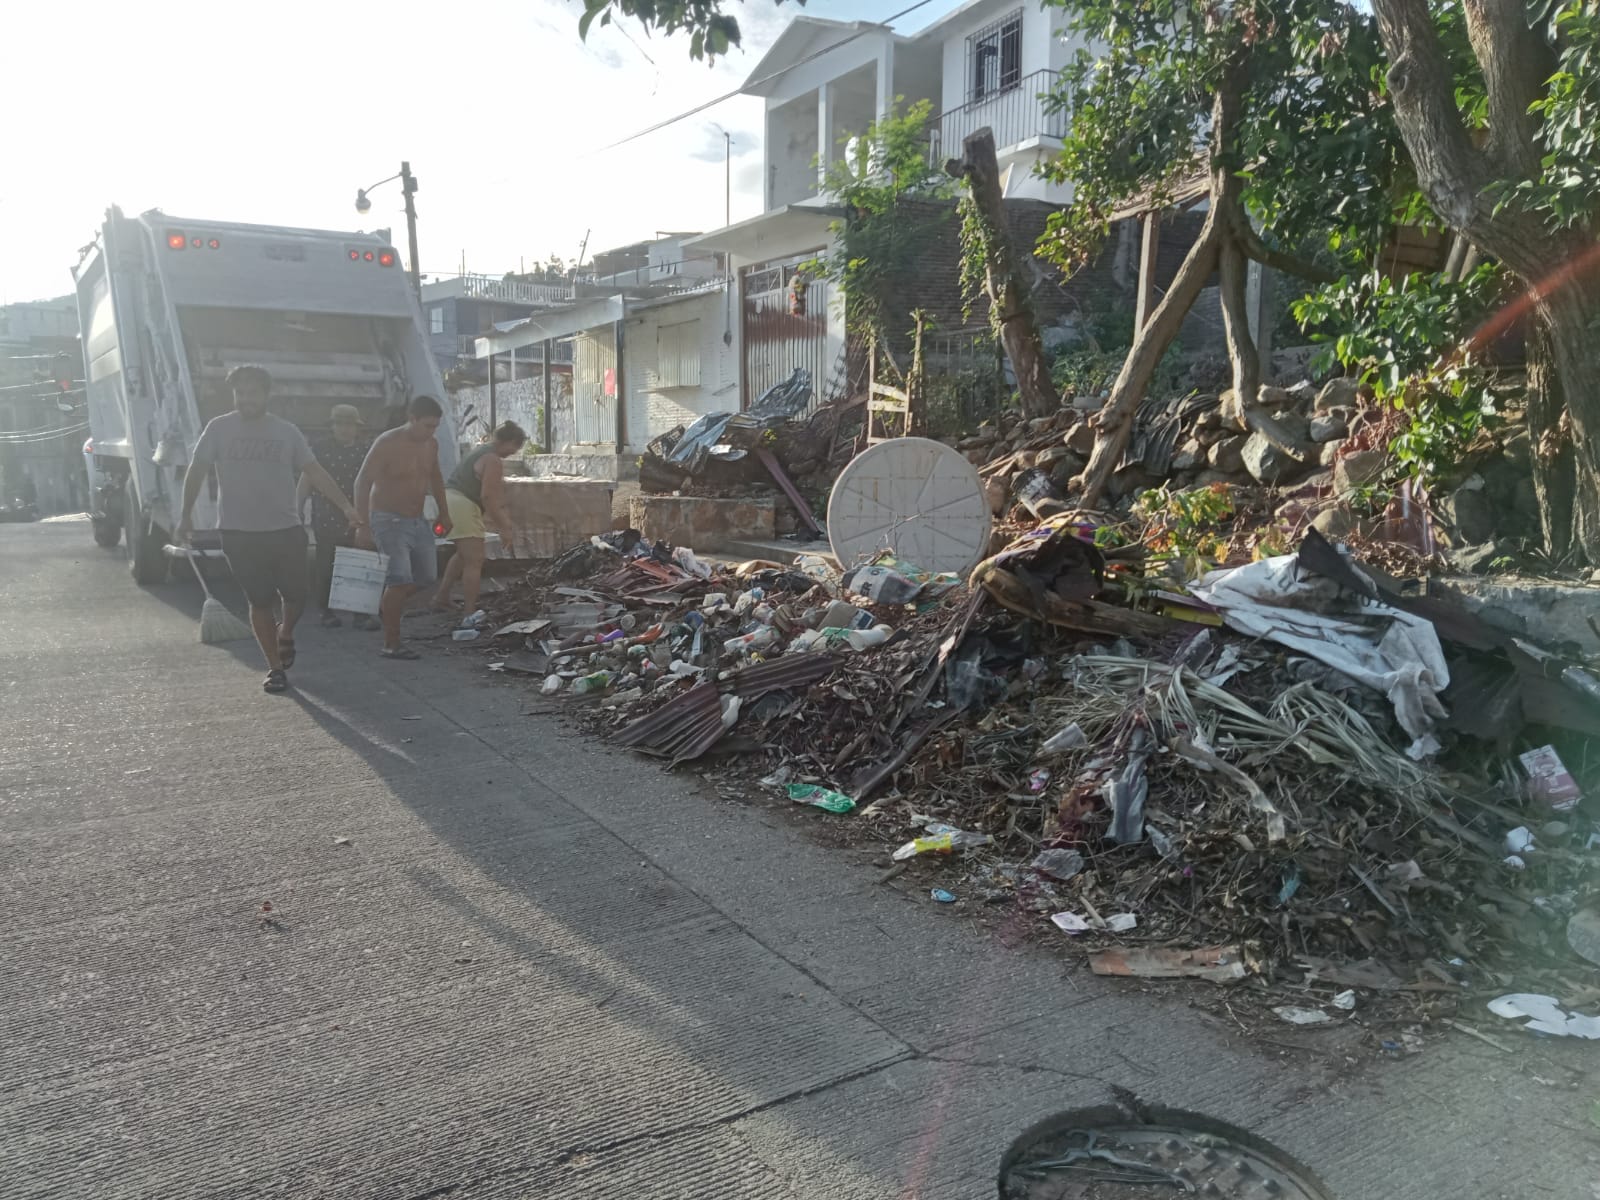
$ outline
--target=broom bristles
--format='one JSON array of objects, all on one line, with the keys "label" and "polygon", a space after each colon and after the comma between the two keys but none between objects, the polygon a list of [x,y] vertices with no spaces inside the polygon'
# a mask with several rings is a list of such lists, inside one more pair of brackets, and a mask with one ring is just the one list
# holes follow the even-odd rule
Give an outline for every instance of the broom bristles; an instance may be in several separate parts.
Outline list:
[{"label": "broom bristles", "polygon": [[230,612],[219,600],[209,597],[203,603],[200,626],[200,639],[203,644],[216,644],[253,638],[253,632],[250,626]]}]

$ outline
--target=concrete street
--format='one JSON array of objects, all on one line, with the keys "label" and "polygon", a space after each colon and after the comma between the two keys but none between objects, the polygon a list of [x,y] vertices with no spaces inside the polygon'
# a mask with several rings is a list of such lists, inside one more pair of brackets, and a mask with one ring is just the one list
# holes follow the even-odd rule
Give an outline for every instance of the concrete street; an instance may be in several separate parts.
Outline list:
[{"label": "concrete street", "polygon": [[1246,1126],[1309,1164],[1339,1199],[1600,1197],[1600,1136],[1587,1115],[1600,1090],[1591,1049],[1496,1030],[1516,1055],[1459,1035],[1391,1061],[1364,1045],[1329,1055],[1244,1039],[1234,1025],[1190,1006],[1195,988],[1148,989],[1100,980],[1046,946],[1007,945],[1009,926],[929,903],[925,891],[881,886],[869,855],[819,845],[800,814],[718,798],[697,778],[583,741],[553,717],[519,715],[537,689],[485,674],[482,657],[432,648],[420,664],[379,661],[374,635],[304,626],[293,694],[267,697],[254,645],[201,646],[195,583],[136,589],[118,552],[96,551],[84,521],[0,527],[0,1197],[33,1198],[364,1197],[686,1197],[942,1200],[993,1197],[999,1157],[1032,1121],[1126,1092]]}]

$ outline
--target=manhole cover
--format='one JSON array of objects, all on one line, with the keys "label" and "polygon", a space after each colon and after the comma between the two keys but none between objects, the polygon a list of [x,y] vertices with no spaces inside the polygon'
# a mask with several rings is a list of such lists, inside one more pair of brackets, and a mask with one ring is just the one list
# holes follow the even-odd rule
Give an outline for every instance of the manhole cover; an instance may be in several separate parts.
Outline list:
[{"label": "manhole cover", "polygon": [[1194,1114],[1160,1110],[1146,1111],[1142,1120],[1116,1107],[1063,1114],[1034,1126],[1015,1141],[1001,1164],[1000,1200],[1152,1200],[1156,1197],[1189,1195],[1241,1200],[1332,1200],[1331,1194],[1300,1164],[1246,1131]]},{"label": "manhole cover", "polygon": [[953,449],[928,438],[898,438],[871,447],[847,464],[831,492],[827,516],[828,533],[835,556],[845,567],[888,548],[908,562],[931,572],[967,572],[984,556],[990,538],[991,516],[978,475],[970,463]]}]

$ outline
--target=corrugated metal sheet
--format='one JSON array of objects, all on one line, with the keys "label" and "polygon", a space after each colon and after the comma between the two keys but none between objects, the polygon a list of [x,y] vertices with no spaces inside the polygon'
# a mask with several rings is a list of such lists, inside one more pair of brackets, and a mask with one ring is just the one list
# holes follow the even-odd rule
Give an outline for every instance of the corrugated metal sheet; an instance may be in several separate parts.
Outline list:
[{"label": "corrugated metal sheet", "polygon": [[843,348],[829,333],[830,288],[825,280],[811,279],[805,288],[804,313],[791,313],[791,288],[800,266],[812,256],[801,255],[748,267],[742,273],[743,351],[745,359],[745,406],[755,405],[768,390],[790,378],[797,369],[805,368],[813,381],[813,392],[804,414],[830,398],[844,372]]},{"label": "corrugated metal sheet", "polygon": [[611,445],[615,443],[617,434],[617,391],[615,335],[611,329],[589,329],[574,340],[573,394],[576,441],[581,444]]},{"label": "corrugated metal sheet", "polygon": [[659,326],[657,330],[657,349],[656,386],[664,388],[685,387],[698,387],[701,383],[701,320],[692,320]]}]

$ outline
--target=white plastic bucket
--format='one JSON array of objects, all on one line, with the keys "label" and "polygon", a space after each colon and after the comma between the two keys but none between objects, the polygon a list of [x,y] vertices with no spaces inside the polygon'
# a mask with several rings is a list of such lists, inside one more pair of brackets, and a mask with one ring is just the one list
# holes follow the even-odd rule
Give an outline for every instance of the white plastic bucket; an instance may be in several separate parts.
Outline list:
[{"label": "white plastic bucket", "polygon": [[330,610],[378,615],[387,571],[387,557],[376,552],[347,547],[338,547],[335,552],[328,606]]}]

